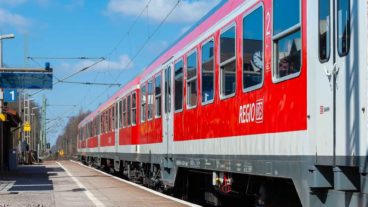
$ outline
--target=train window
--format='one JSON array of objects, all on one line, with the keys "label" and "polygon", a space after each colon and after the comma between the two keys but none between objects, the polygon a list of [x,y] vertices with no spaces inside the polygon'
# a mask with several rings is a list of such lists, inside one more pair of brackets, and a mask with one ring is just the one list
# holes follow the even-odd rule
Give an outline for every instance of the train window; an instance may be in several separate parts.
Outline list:
[{"label": "train window", "polygon": [[183,109],[183,60],[181,59],[180,61],[176,62],[174,67],[175,77],[174,76],[175,84],[175,97],[174,95],[175,101],[175,111],[178,111]]},{"label": "train window", "polygon": [[131,97],[132,96],[128,95],[127,100],[127,125],[130,126],[131,124],[131,112],[130,114],[131,110]]},{"label": "train window", "polygon": [[201,62],[201,74],[202,78],[201,85],[202,103],[204,104],[213,101],[214,95],[214,42],[211,38],[211,40],[204,44],[201,49],[202,53]]},{"label": "train window", "polygon": [[146,86],[143,86],[141,89],[141,102],[140,100],[141,104],[141,120],[143,123],[146,119]]},{"label": "train window", "polygon": [[155,107],[156,105],[155,111],[155,115],[156,117],[160,117],[161,115],[161,75],[158,75],[155,79]]},{"label": "train window", "polygon": [[130,116],[132,116],[132,120],[130,121],[132,121],[132,125],[136,125],[136,94],[135,91],[132,95],[132,107],[131,111],[132,115]]},{"label": "train window", "polygon": [[330,54],[330,26],[330,1],[323,0],[319,0],[319,57],[321,62],[325,62],[329,60]]},{"label": "train window", "polygon": [[340,56],[345,56],[348,54],[350,46],[350,0],[338,0],[337,3],[337,11],[338,9],[337,16],[338,36],[338,52]]},{"label": "train window", "polygon": [[171,111],[171,77],[171,68],[169,65],[165,71],[165,113],[170,113]]},{"label": "train window", "polygon": [[150,120],[153,118],[153,83],[151,79],[148,83],[147,94],[147,103],[148,101],[147,105],[148,107],[147,114],[147,119]]},{"label": "train window", "polygon": [[119,100],[118,104],[119,112],[119,128],[123,127],[122,126],[122,100]]},{"label": "train window", "polygon": [[273,26],[274,34],[273,38],[274,46],[274,77],[280,81],[295,77],[299,74],[301,67],[301,47],[302,43],[301,40],[300,7],[300,1],[298,0],[293,1],[285,0],[274,0],[274,14],[273,18],[274,20]]},{"label": "train window", "polygon": [[233,25],[221,33],[220,38],[220,93],[221,97],[227,97],[235,94],[236,84],[236,42],[235,37],[236,39],[236,34],[235,25]]},{"label": "train window", "polygon": [[193,51],[188,57],[187,55],[187,104],[188,108],[192,108],[196,106],[197,102],[197,51]]},{"label": "train window", "polygon": [[243,89],[249,91],[260,87],[263,81],[263,67],[264,63],[263,58],[263,47],[264,43],[263,32],[263,9],[264,8],[260,7],[251,13],[244,17],[243,22]]},{"label": "train window", "polygon": [[126,123],[126,119],[127,121],[126,116],[126,98],[124,98],[123,101],[123,127],[125,128],[127,124]]}]

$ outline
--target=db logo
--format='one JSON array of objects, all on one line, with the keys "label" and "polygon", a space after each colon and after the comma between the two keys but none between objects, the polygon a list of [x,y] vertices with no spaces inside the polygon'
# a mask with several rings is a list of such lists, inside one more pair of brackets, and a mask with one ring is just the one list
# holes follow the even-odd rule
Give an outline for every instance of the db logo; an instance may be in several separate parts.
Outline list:
[{"label": "db logo", "polygon": [[239,123],[249,123],[253,122],[258,123],[262,123],[263,121],[263,99],[260,99],[255,102],[251,103],[250,103],[240,106],[239,115]]}]

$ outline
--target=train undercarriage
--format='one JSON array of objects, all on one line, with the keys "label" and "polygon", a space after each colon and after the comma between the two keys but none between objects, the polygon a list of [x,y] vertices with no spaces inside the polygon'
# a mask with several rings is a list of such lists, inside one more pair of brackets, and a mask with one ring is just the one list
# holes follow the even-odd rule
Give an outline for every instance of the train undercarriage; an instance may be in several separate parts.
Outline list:
[{"label": "train undercarriage", "polygon": [[214,207],[223,206],[247,206],[262,207],[275,206],[294,207],[302,205],[292,179],[271,177],[255,175],[196,169],[179,167],[176,172],[176,178],[173,185],[165,185],[162,179],[162,171],[166,168],[161,168],[160,164],[155,164],[121,160],[118,162],[113,159],[81,156],[80,161],[85,164],[102,170],[106,172],[152,189],[169,195],[184,200],[204,206]]}]

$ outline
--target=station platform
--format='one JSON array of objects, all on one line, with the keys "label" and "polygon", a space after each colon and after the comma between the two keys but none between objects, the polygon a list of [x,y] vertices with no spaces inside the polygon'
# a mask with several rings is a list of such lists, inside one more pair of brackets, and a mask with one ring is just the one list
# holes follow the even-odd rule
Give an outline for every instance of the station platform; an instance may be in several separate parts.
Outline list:
[{"label": "station platform", "polygon": [[88,167],[73,161],[49,161],[39,165],[19,166],[16,171],[3,173],[0,176],[0,206],[8,207],[19,206],[35,207],[62,206],[92,206],[97,206],[101,207],[108,206],[146,207],[159,206],[161,207],[198,206],[154,191]]}]

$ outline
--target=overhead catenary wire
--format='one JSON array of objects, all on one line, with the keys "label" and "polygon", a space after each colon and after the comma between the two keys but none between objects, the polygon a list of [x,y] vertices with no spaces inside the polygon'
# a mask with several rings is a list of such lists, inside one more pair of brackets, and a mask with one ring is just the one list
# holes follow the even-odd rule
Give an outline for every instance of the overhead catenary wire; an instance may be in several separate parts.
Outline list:
[{"label": "overhead catenary wire", "polygon": [[94,85],[109,86],[119,86],[117,87],[121,86],[121,84],[115,83],[107,83],[91,82],[86,82],[70,81],[60,81],[60,83],[74,84],[89,85]]},{"label": "overhead catenary wire", "polygon": [[[182,0],[177,0],[177,2],[167,15],[161,20],[159,24],[154,30],[148,37],[146,40],[134,55],[129,61],[123,68],[128,68],[130,65],[138,56],[146,46],[152,38],[166,21],[168,18],[174,11],[178,6]],[[103,93],[95,98],[90,104],[91,104],[99,98],[104,94],[106,94],[105,92],[112,87],[108,87]],[[116,83],[117,83],[117,81],[120,77],[122,73],[123,72],[120,72],[113,82]]]}]

